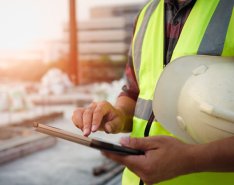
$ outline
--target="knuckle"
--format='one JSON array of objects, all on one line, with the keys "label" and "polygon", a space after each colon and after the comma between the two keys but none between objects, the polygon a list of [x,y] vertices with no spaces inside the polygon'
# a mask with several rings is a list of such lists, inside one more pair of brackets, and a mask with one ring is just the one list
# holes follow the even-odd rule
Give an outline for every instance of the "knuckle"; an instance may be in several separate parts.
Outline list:
[{"label": "knuckle", "polygon": [[171,137],[163,136],[159,136],[158,138],[159,142],[163,144],[169,141],[170,139],[171,141]]},{"label": "knuckle", "polygon": [[98,117],[94,116],[96,117],[93,117],[92,121],[92,125],[100,125],[101,123],[102,118]]},{"label": "knuckle", "polygon": [[132,143],[130,144],[134,146],[137,145],[138,141],[138,139],[137,138],[133,138],[129,141]]},{"label": "knuckle", "polygon": [[92,108],[86,108],[84,112],[85,117],[87,114],[92,114],[93,111]]},{"label": "knuckle", "polygon": [[81,108],[76,109],[75,112],[74,110],[72,115],[73,119],[79,118],[83,113],[83,109]]},{"label": "knuckle", "polygon": [[83,108],[76,108],[74,112],[72,113],[75,114],[82,112]]},{"label": "knuckle", "polygon": [[103,110],[100,108],[98,108],[94,110],[94,113],[97,115],[103,115]]},{"label": "knuckle", "polygon": [[88,108],[92,108],[96,106],[98,104],[96,102],[92,102],[92,103],[88,105]]},{"label": "knuckle", "polygon": [[74,111],[72,116],[76,119],[80,119],[78,118],[82,117],[84,110],[85,109],[80,108],[78,109],[77,109]]}]

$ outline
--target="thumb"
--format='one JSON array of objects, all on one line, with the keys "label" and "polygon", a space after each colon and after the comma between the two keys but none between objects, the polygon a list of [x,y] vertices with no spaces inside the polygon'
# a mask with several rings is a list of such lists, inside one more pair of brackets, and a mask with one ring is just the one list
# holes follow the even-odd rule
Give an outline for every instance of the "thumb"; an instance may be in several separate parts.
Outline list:
[{"label": "thumb", "polygon": [[137,149],[146,151],[147,150],[152,149],[152,141],[147,138],[136,138],[124,137],[120,139],[120,144],[127,147]]},{"label": "thumb", "polygon": [[122,128],[121,129],[121,124],[119,124],[119,122],[116,118],[116,120],[109,121],[105,123],[104,127],[104,131],[107,133],[111,133],[113,134],[118,133],[120,132]]}]

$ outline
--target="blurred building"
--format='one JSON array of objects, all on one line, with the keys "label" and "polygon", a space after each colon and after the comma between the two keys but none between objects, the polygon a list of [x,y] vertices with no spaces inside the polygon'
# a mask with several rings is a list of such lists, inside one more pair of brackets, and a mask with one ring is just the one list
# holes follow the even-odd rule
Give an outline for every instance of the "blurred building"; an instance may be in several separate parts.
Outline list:
[{"label": "blurred building", "polygon": [[[109,81],[120,79],[123,75],[124,70],[127,59],[127,55],[130,45],[134,22],[139,11],[143,4],[130,4],[128,5],[102,6],[95,7],[90,10],[90,20],[83,21],[79,22],[78,27],[79,45],[78,43],[79,53],[79,78],[81,84],[85,84],[94,82]],[[65,40],[69,41],[68,40],[69,36],[69,30],[66,26],[65,31]]]},{"label": "blurred building", "polygon": [[[82,21],[78,22],[78,66],[79,72],[78,76],[80,84],[87,84],[95,82],[109,82],[120,79],[123,75],[124,70],[127,59],[127,55],[131,41],[133,26],[137,15],[143,5],[138,3],[136,4],[114,5],[92,7],[90,10],[90,16],[89,20]],[[0,69],[5,69],[8,65],[10,60],[13,63],[31,61],[49,63],[68,59],[69,53],[69,28],[67,23],[64,29],[64,34],[61,39],[43,41],[32,46],[33,49],[29,49],[21,50],[16,53],[0,53]]]}]

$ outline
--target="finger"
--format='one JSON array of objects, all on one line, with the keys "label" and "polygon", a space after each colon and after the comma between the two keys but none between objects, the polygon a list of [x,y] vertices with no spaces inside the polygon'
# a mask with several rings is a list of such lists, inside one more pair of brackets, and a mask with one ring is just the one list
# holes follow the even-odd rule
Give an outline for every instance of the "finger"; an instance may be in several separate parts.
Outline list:
[{"label": "finger", "polygon": [[113,132],[114,128],[113,130],[114,125],[113,127],[111,123],[113,122],[107,122],[104,127],[104,131],[107,133],[113,133]]},{"label": "finger", "polygon": [[115,120],[110,121],[106,123],[104,127],[104,131],[107,133],[114,133],[112,134],[116,133],[119,133],[121,129],[121,127],[119,119],[115,119]]},{"label": "finger", "polygon": [[[137,155],[139,156],[131,155],[120,155],[109,152],[102,152],[104,156],[105,155],[108,158],[121,164],[128,167],[131,170],[135,172],[136,172],[140,165],[143,165],[146,159],[146,156],[144,155]],[[135,162],[138,161],[137,163]]]},{"label": "finger", "polygon": [[93,117],[93,112],[96,106],[96,105],[97,104],[93,103],[89,105],[85,110],[83,114],[83,132],[84,136],[88,136],[91,132],[92,121]]},{"label": "finger", "polygon": [[98,130],[98,128],[100,128],[102,122],[105,115],[109,113],[111,110],[111,105],[110,107],[109,103],[105,102],[102,102],[98,104],[95,109],[93,114],[92,127],[92,132],[94,132]]},{"label": "finger", "polygon": [[127,147],[143,150],[145,151],[155,149],[159,147],[159,140],[158,142],[157,137],[153,137],[139,138],[135,138],[125,137],[120,139],[120,144]]},{"label": "finger", "polygon": [[72,119],[72,120],[75,126],[82,130],[83,128],[83,118],[84,108],[78,108],[73,112]]}]

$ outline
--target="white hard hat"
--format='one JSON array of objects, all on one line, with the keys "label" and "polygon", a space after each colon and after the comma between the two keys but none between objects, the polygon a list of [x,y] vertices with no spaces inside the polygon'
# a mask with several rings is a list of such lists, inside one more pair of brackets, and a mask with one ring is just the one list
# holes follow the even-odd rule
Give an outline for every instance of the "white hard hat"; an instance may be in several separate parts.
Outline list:
[{"label": "white hard hat", "polygon": [[153,102],[153,109],[156,119],[170,132],[180,139],[188,143],[205,143],[224,138],[229,137],[234,135],[234,57],[201,56],[187,56],[179,58],[167,65],[167,66],[162,73],[156,87]]}]

